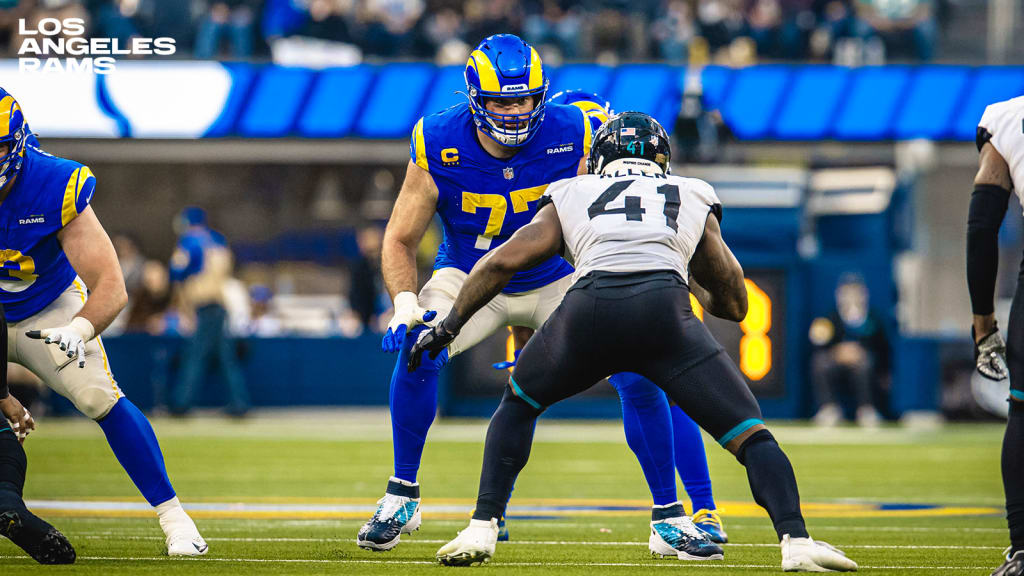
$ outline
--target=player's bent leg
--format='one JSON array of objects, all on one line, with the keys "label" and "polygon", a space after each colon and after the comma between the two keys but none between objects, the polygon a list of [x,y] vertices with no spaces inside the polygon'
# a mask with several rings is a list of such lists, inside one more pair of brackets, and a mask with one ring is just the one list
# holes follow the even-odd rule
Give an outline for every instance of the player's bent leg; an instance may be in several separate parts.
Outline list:
[{"label": "player's bent leg", "polygon": [[17,342],[17,357],[11,359],[26,366],[55,391],[68,399],[85,415],[96,421],[103,431],[116,458],[142,494],[158,514],[170,555],[204,555],[208,548],[192,521],[179,503],[167,475],[161,450],[152,427],[142,412],[122,394],[111,372],[101,338],[90,341],[86,347],[85,366],[80,368],[74,362],[59,370],[50,349],[55,347],[27,337],[23,332],[61,320],[67,321],[81,306],[82,298],[71,291],[66,293],[40,314],[15,325]]},{"label": "player's bent leg", "polygon": [[[836,549],[826,544],[813,541],[808,535],[800,509],[799,494],[794,472],[790,462],[762,421],[759,406],[735,366],[720,348],[708,357],[666,380],[665,391],[688,414],[746,467],[750,487],[756,502],[768,511],[782,547],[782,566],[785,571],[854,571],[858,566]],[[691,326],[691,335],[711,338],[702,326]],[[702,345],[697,341],[691,344],[695,347]]]},{"label": "player's bent leg", "polygon": [[484,457],[476,506],[469,527],[453,540],[439,549],[436,555],[439,562],[445,565],[462,566],[487,562],[493,556],[498,534],[497,520],[503,516],[516,478],[528,460],[531,449],[536,420],[544,409],[521,391],[517,394],[514,390],[517,386],[513,384],[506,391],[490,422],[486,436]]},{"label": "player's bent leg", "polygon": [[[579,332],[582,326],[592,326],[593,299],[582,293],[570,293],[548,323],[535,333],[524,349],[501,402],[488,427],[478,497],[473,515],[474,525],[483,531],[483,522],[492,523],[494,542],[497,537],[497,519],[503,516],[516,478],[528,460],[537,419],[545,407],[592,387],[604,375],[614,371],[608,368],[607,359],[594,354],[588,340],[575,341],[567,336]],[[443,563],[455,560],[456,540],[438,550],[438,559]],[[483,550],[478,556],[482,560],[494,555],[488,539],[481,539]]]},{"label": "player's bent leg", "polygon": [[169,480],[161,450],[153,428],[142,412],[127,398],[121,397],[106,415],[97,420],[107,439],[115,456],[142,494],[158,514],[160,525],[165,534],[165,543],[170,556],[194,556],[206,554],[209,548],[193,521],[182,507]]},{"label": "player's bent leg", "polygon": [[[420,521],[418,472],[427,435],[437,410],[437,389],[440,371],[447,362],[449,357],[476,344],[506,322],[502,306],[501,295],[476,314],[446,352],[431,360],[428,355],[416,370],[410,373],[407,369],[410,349],[426,327],[418,327],[408,332],[399,353],[392,376],[389,401],[392,420],[394,463],[394,475],[389,481],[387,490],[374,514],[357,534],[357,544],[362,548],[375,551],[391,550],[399,543],[401,534],[407,534],[419,528]],[[445,268],[437,271],[420,292],[419,301],[421,306],[438,312],[437,318],[442,319],[450,309],[466,277],[465,273],[453,268]],[[408,489],[414,489],[415,496],[411,496]]]},{"label": "player's bent leg", "polygon": [[1018,557],[1017,565],[1024,563],[1021,552],[1024,551],[1024,266],[1022,266],[1011,308],[1007,334],[1006,351],[1006,359],[1010,384],[1009,408],[1001,453],[1001,469],[1006,501],[1007,520],[1011,545],[1006,557],[1011,559]]},{"label": "player's bent leg", "polygon": [[27,462],[24,450],[11,430],[0,417],[2,429],[0,433],[0,535],[8,538],[40,564],[70,564],[75,562],[76,556],[75,550],[66,537],[55,528],[29,511],[22,498]]},{"label": "player's bent leg", "polygon": [[402,534],[408,534],[418,529],[421,521],[419,485],[416,480],[426,438],[437,411],[437,388],[440,370],[448,360],[447,352],[434,359],[427,357],[413,373],[407,370],[410,349],[425,327],[416,327],[408,333],[399,354],[392,376],[389,400],[392,423],[394,463],[394,475],[389,479],[385,494],[379,501],[375,514],[358,530],[356,542],[359,547],[373,551],[387,551],[398,545]]},{"label": "player's bent leg", "polygon": [[[1001,458],[1001,467],[1006,500],[1007,519],[1011,544],[1007,554],[1008,558],[1017,557],[1017,565],[1024,570],[1024,394],[1016,389],[1011,389],[1011,396],[1007,425],[1004,436]],[[1006,574],[1024,574],[1023,572],[1006,572]]]}]

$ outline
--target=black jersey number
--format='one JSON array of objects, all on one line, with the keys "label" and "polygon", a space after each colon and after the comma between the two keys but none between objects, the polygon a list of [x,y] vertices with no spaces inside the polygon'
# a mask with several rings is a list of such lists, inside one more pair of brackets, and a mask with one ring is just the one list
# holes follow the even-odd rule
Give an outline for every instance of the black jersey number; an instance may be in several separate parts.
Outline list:
[{"label": "black jersey number", "polygon": [[[642,206],[642,199],[638,196],[625,196],[623,208],[608,209],[607,205],[612,202],[627,188],[634,182],[633,180],[616,182],[603,192],[588,208],[588,213],[590,220],[601,215],[626,214],[626,221],[642,221],[642,215],[647,212]],[[657,188],[657,192],[665,196],[664,214],[666,219],[666,224],[675,231],[679,231],[677,222],[680,205],[680,199],[678,186],[671,184],[665,184]]]}]

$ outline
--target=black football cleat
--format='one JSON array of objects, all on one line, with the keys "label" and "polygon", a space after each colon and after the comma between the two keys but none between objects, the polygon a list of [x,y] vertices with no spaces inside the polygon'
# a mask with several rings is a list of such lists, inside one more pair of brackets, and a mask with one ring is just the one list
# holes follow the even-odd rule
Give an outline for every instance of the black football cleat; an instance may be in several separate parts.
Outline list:
[{"label": "black football cleat", "polygon": [[20,511],[10,510],[0,513],[0,535],[7,537],[40,564],[50,565],[63,564],[71,564],[75,562],[76,554],[74,548],[65,536],[55,528],[26,510]]},{"label": "black football cleat", "polygon": [[991,576],[1024,576],[1024,550],[1018,550],[1011,556],[1009,548],[1006,553],[1006,559],[1005,563],[993,572]]}]

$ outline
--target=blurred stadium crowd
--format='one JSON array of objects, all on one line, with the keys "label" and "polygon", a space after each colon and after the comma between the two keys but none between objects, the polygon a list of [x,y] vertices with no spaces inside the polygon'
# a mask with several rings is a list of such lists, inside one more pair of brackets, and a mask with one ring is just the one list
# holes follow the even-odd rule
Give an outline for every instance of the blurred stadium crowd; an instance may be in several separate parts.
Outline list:
[{"label": "blurred stadium crowd", "polygon": [[13,56],[19,47],[18,19],[36,22],[44,18],[84,18],[90,36],[126,40],[134,36],[176,38],[180,57],[245,59],[273,57],[275,61],[299,64],[343,64],[357,62],[367,57],[433,59],[441,63],[463,64],[471,48],[481,38],[496,33],[514,33],[540,48],[547,63],[555,64],[563,60],[594,60],[605,63],[651,60],[702,63],[710,61],[741,65],[764,59],[879,63],[888,59],[928,61],[934,57],[941,30],[952,18],[951,0],[580,0],[207,0],[0,0],[0,43]]}]

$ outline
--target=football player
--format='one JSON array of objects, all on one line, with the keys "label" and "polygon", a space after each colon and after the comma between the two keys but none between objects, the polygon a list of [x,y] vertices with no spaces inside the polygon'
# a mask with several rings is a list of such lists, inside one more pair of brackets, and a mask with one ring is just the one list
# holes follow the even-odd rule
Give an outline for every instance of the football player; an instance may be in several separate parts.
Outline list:
[{"label": "football player", "polygon": [[0,298],[8,323],[7,350],[11,361],[25,366],[58,393],[72,401],[77,409],[100,425],[115,456],[145,498],[156,510],[170,555],[192,556],[205,554],[208,547],[177,498],[166,474],[163,457],[152,427],[140,410],[122,394],[111,372],[100,334],[123,308],[127,298],[123,277],[111,242],[90,205],[97,181],[87,166],[53,156],[28,143],[30,137],[21,108],[11,95],[0,87],[0,217],[4,221],[0,229]]},{"label": "football player", "polygon": [[[699,426],[676,405],[670,404],[664,392],[649,380],[635,373],[622,373],[609,376],[609,382],[619,394],[622,407],[624,429],[627,442],[639,461],[657,507],[674,506],[677,501],[674,467],[678,472],[692,506],[694,524],[715,543],[727,543],[727,535],[715,504],[705,449]],[[567,90],[555,94],[547,102],[570,104],[580,107],[590,120],[595,133],[613,112],[610,103],[597,95],[577,90]],[[651,547],[662,547],[659,542]]]},{"label": "football player", "polygon": [[[413,131],[406,177],[385,232],[382,259],[383,276],[396,310],[382,344],[384,351],[399,353],[390,388],[395,470],[372,518],[358,531],[357,545],[369,550],[390,550],[399,543],[401,534],[417,530],[421,522],[419,485],[416,480],[426,436],[436,412],[438,374],[449,358],[469,348],[505,325],[537,329],[561,302],[573,267],[556,255],[517,275],[443,353],[408,372],[409,349],[437,312],[447,312],[475,261],[507,240],[515,230],[529,222],[548,183],[584,172],[593,132],[591,120],[580,107],[545,103],[548,82],[538,52],[514,35],[497,35],[486,38],[472,53],[465,71],[468,101],[419,120]],[[653,512],[660,527],[652,529],[652,539],[675,557],[683,549],[689,557],[714,556],[722,551],[694,528],[675,499],[674,475],[671,499]],[[435,261],[434,273],[417,296],[415,251],[435,213],[439,214],[445,233]],[[672,452],[669,448],[660,464],[672,475]],[[668,413],[661,430],[669,430]]]},{"label": "football player", "polygon": [[1009,410],[1002,450],[1002,471],[1011,546],[1007,549],[1004,563],[992,576],[1024,576],[1024,267],[1021,268],[1011,308],[1006,343],[1001,337],[994,315],[994,297],[998,260],[998,233],[1013,190],[1024,202],[1024,96],[987,106],[978,127],[976,140],[980,155],[980,164],[970,201],[967,238],[967,276],[973,316],[972,331],[979,375],[1004,388],[1009,379]]},{"label": "football player", "polygon": [[[22,444],[35,425],[31,415],[9,391],[7,381],[7,323],[0,305],[0,393],[0,410],[7,422],[0,420],[0,534],[8,538],[41,564],[73,564],[76,557],[74,549],[66,537],[55,528],[28,510],[22,498],[27,468],[27,460]],[[0,155],[6,154],[5,145],[0,145]]]},{"label": "football player", "polygon": [[548,187],[534,220],[476,263],[445,319],[424,334],[410,352],[411,366],[439,355],[475,318],[476,312],[504,288],[514,275],[562,251],[575,263],[573,282],[560,307],[526,344],[488,430],[478,498],[471,525],[438,551],[437,559],[445,565],[469,565],[488,561],[494,553],[498,519],[504,512],[514,480],[528,460],[536,419],[548,406],[587,389],[608,374],[630,371],[649,377],[746,467],[753,498],[769,512],[780,542],[784,571],[856,570],[857,565],[833,547],[810,539],[800,510],[798,491],[792,466],[762,421],[759,405],[734,364],[691,310],[691,289],[707,312],[736,322],[744,319],[747,305],[743,271],[720,235],[721,206],[711,186],[702,181],[668,175],[671,152],[666,132],[651,116],[636,112],[626,112],[610,119],[595,135],[588,163],[590,174],[557,182]]}]

